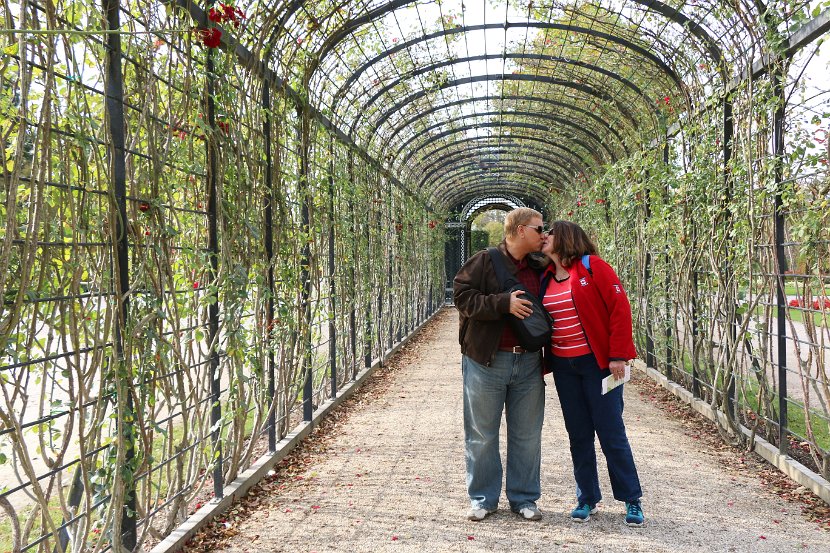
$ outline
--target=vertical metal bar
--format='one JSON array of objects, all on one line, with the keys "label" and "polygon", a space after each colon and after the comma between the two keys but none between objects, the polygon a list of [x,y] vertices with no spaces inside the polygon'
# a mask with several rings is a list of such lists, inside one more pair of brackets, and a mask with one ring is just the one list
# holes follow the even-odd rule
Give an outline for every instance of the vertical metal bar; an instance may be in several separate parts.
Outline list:
[{"label": "vertical metal bar", "polygon": [[356,380],[358,363],[357,358],[357,333],[356,312],[357,298],[364,296],[359,291],[356,280],[356,267],[359,257],[358,232],[358,226],[355,211],[353,186],[354,188],[354,168],[353,151],[349,148],[348,155],[348,167],[349,181],[352,188],[349,193],[349,211],[351,219],[352,239],[352,245],[353,251],[352,262],[349,267],[349,281],[351,285],[350,290],[354,295],[351,302],[351,307],[349,317],[351,354],[352,380]]},{"label": "vertical metal bar", "polygon": [[[390,352],[393,346],[394,340],[395,303],[393,296],[393,273],[392,268],[395,261],[394,259],[392,241],[387,241],[387,270],[388,316],[389,317],[387,346]],[[397,220],[393,218],[393,198],[391,181],[385,178],[387,186],[387,217],[390,225]],[[396,243],[397,238],[400,233],[396,232]],[[403,223],[394,223],[398,225]]]},{"label": "vertical metal bar", "polygon": [[[218,146],[215,133],[210,131],[205,142],[208,166],[207,175],[208,252],[210,261],[209,270],[210,293],[216,294],[215,300],[208,305],[208,331],[210,348],[209,357],[209,375],[211,386],[211,424],[212,430],[211,437],[214,448],[214,466],[213,470],[214,494],[216,499],[222,498],[224,493],[222,449],[220,440],[221,434],[221,406],[220,402],[221,386],[221,376],[219,372],[219,352],[218,341],[219,327],[218,266],[219,254],[218,231]],[[216,80],[214,50],[209,48],[206,54],[206,83],[207,93],[205,99],[208,125],[211,131],[216,130],[215,111],[215,88]]]},{"label": "vertical metal bar", "polygon": [[329,196],[329,213],[328,217],[329,233],[329,257],[328,261],[330,290],[329,297],[329,354],[330,372],[331,398],[336,398],[338,389],[337,376],[337,337],[335,320],[336,300],[335,254],[334,181],[333,175],[334,171],[334,136],[330,134],[328,190]]},{"label": "vertical metal bar", "polygon": [[[372,271],[369,265],[374,256],[372,254],[372,246],[370,226],[377,226],[378,221],[371,220],[376,217],[374,194],[371,194],[373,200],[370,206],[366,223],[364,229],[366,248],[366,270],[362,276],[362,282],[366,284],[364,291],[364,295],[366,299],[365,327],[364,346],[364,365],[367,369],[371,367],[372,361],[372,352],[373,342],[372,338],[373,326],[372,299],[372,291],[375,287],[371,285]],[[368,187],[368,176],[364,172],[363,175]]]},{"label": "vertical metal bar", "polygon": [[[646,365],[650,368],[656,368],[656,360],[654,343],[652,322],[653,318],[650,313],[654,310],[649,298],[652,260],[652,256],[649,248],[649,244],[645,241],[645,246],[646,250],[645,254],[644,273],[644,288],[641,292],[645,298],[645,303],[646,351]],[[645,189],[644,194],[645,224],[647,224],[651,216],[650,199],[649,191]]]},{"label": "vertical metal bar", "polygon": [[313,394],[312,377],[311,333],[310,276],[310,258],[311,254],[309,241],[310,233],[309,188],[308,178],[309,174],[310,133],[308,112],[302,106],[298,106],[297,111],[300,124],[299,194],[301,205],[301,234],[304,243],[301,256],[301,275],[302,291],[301,298],[304,321],[302,327],[304,379],[303,392],[303,421],[312,421],[313,410],[312,399]]},{"label": "vertical metal bar", "polygon": [[277,443],[275,393],[275,357],[273,347],[273,336],[275,320],[275,307],[274,300],[276,289],[273,261],[273,205],[275,201],[273,182],[273,177],[271,131],[271,113],[270,80],[266,78],[262,83],[262,104],[264,115],[263,127],[265,154],[265,183],[267,192],[265,196],[264,231],[264,243],[268,266],[268,297],[266,307],[266,332],[268,376],[268,400],[270,404],[268,419],[267,423],[269,452],[275,452]]},{"label": "vertical metal bar", "polygon": [[[130,373],[124,350],[124,341],[129,309],[129,241],[126,204],[127,199],[126,180],[125,133],[122,62],[122,48],[119,33],[106,34],[107,59],[106,106],[110,138],[108,151],[111,160],[113,196],[114,203],[110,206],[115,220],[116,238],[114,246],[114,266],[118,320],[116,325],[114,345],[119,386],[116,402],[125,401],[125,417],[120,417],[118,421],[125,450],[125,461],[128,467],[133,467],[135,456],[135,437],[132,424],[124,418],[131,416],[134,408],[133,400],[128,381],[122,382]],[[121,545],[128,551],[135,549],[137,540],[136,519],[136,494],[134,477],[125,484],[124,504],[122,510],[120,534]],[[120,30],[120,0],[103,0],[102,7],[106,15],[108,30]]]},{"label": "vertical metal bar", "polygon": [[786,454],[789,446],[788,434],[787,367],[786,296],[783,279],[787,269],[787,262],[784,245],[785,239],[785,220],[783,210],[783,161],[785,141],[784,126],[785,121],[784,98],[784,76],[781,67],[776,67],[772,75],[775,95],[777,102],[773,117],[773,144],[775,191],[774,204],[774,225],[776,260],[777,360],[778,364],[779,450],[780,454]]},{"label": "vertical metal bar", "polygon": [[[697,269],[692,269],[692,295],[691,299],[692,303],[691,307],[692,325],[692,393],[694,398],[700,398],[700,389],[698,369],[698,357],[697,353],[699,329],[698,314],[698,293],[699,289],[698,282],[698,273]],[[692,244],[696,243],[692,240]]]},{"label": "vertical metal bar", "polygon": [[[666,344],[666,374],[669,379],[678,382],[678,377],[674,373],[672,338],[672,322],[671,311],[672,303],[670,298],[671,286],[671,271],[669,271],[669,266],[670,260],[668,252],[668,234],[666,234],[664,248],[665,282],[665,303],[666,317],[664,331],[664,337]],[[668,137],[667,135],[663,148],[662,157],[663,164],[668,167],[670,151]],[[665,201],[669,201],[669,191],[667,182],[664,192],[665,196]]]},{"label": "vertical metal bar", "polygon": [[[734,132],[733,110],[732,101],[725,97],[723,101],[723,166],[725,185],[725,193],[727,201],[727,214],[729,228],[733,226],[734,213],[731,206],[734,191],[730,165],[732,154],[732,144]],[[727,310],[728,316],[727,326],[728,340],[726,351],[726,361],[728,365],[732,362],[731,351],[737,340],[737,304]],[[730,411],[730,416],[734,418],[737,414],[736,389],[736,382],[737,376],[735,370],[737,363],[733,363],[733,368],[729,372],[730,378],[727,386],[728,402],[728,407]],[[727,255],[725,271],[726,282],[730,282],[733,271],[732,259]]]}]

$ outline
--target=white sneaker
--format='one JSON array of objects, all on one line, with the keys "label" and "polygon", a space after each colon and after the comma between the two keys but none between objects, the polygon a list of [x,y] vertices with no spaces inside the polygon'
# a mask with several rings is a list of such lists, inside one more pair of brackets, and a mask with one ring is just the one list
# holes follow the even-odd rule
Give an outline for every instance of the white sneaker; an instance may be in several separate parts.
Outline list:
[{"label": "white sneaker", "polygon": [[489,515],[496,512],[496,510],[489,510],[482,508],[471,508],[467,514],[467,519],[473,521],[481,521]]},{"label": "white sneaker", "polygon": [[540,520],[542,518],[542,514],[540,510],[535,506],[528,506],[521,508],[517,513],[525,519],[525,520],[536,521]]}]

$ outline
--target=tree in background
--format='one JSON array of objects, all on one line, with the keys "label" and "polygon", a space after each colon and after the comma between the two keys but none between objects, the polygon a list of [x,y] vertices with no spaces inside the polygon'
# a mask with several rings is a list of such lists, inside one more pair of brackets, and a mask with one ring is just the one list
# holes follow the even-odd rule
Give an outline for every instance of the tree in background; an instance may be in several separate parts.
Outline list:
[{"label": "tree in background", "polygon": [[[484,231],[488,234],[487,241],[483,247],[498,245],[504,238],[504,219],[506,215],[506,211],[498,210],[489,210],[480,214],[473,220],[472,227],[473,231],[479,230]],[[471,238],[471,247],[475,247],[477,244],[473,238]],[[478,251],[476,248],[470,251]]]}]

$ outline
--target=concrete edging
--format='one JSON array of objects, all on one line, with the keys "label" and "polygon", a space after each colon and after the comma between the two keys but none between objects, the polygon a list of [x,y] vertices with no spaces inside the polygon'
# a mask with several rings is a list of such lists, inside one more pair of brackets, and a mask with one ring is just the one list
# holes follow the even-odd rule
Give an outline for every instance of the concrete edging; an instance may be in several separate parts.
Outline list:
[{"label": "concrete edging", "polygon": [[[757,435],[753,436],[751,430],[741,425],[740,430],[743,435],[754,440],[754,451],[767,461],[800,485],[810,490],[830,505],[830,482],[788,455],[782,455],[777,448],[763,438]],[[693,398],[692,393],[651,367],[646,367],[642,361],[636,361],[633,365],[703,416],[712,421],[725,421],[725,414],[699,399]]]},{"label": "concrete edging", "polygon": [[373,360],[371,366],[360,371],[356,378],[339,391],[337,397],[328,400],[319,406],[313,415],[311,421],[303,421],[290,433],[277,443],[277,447],[274,453],[266,453],[232,482],[224,488],[224,497],[206,502],[203,507],[191,515],[169,535],[152,549],[150,553],[172,553],[177,551],[192,537],[215,517],[225,512],[240,498],[247,494],[249,490],[263,479],[271,469],[291,452],[322,420],[330,412],[351,395],[386,361],[400,350],[415,334],[435,317],[444,308],[440,306],[416,328],[398,342],[381,358]]}]

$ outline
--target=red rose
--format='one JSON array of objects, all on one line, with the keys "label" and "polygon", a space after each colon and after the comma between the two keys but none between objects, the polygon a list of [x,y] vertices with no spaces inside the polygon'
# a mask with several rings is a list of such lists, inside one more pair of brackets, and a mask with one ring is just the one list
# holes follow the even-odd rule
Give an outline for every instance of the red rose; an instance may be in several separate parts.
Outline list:
[{"label": "red rose", "polygon": [[200,33],[200,37],[203,43],[207,47],[212,48],[216,48],[220,45],[222,33],[220,29],[213,27],[213,28],[201,30]]}]

